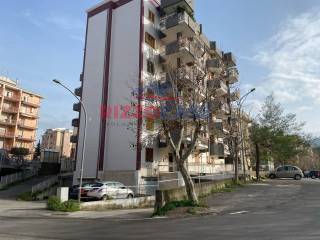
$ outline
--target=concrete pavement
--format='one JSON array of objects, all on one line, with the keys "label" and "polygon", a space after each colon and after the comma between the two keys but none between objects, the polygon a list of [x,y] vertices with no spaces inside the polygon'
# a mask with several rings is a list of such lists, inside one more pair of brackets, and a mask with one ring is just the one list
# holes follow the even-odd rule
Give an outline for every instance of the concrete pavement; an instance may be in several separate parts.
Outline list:
[{"label": "concrete pavement", "polygon": [[28,219],[28,216],[18,217],[0,216],[0,239],[102,239],[202,239],[269,239],[300,240],[319,239],[320,233],[319,223],[320,217],[319,207],[320,195],[320,180],[305,180],[301,181],[287,180],[275,180],[260,184],[255,184],[239,189],[235,192],[218,194],[213,197],[209,197],[205,200],[216,210],[216,214],[200,217],[194,217],[179,219],[150,219],[141,217],[133,218],[117,218],[113,216],[104,218],[82,219],[66,217],[55,218],[43,217]]}]

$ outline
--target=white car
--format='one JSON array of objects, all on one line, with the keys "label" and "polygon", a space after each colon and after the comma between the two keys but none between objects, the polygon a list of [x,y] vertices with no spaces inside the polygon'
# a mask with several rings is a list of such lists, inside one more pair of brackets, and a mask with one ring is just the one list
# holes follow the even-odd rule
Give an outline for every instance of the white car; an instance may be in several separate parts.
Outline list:
[{"label": "white car", "polygon": [[86,196],[101,200],[116,199],[133,198],[134,194],[132,190],[127,187],[123,184],[119,182],[109,181],[105,182],[99,182],[93,185],[92,187],[93,189],[88,192]]}]

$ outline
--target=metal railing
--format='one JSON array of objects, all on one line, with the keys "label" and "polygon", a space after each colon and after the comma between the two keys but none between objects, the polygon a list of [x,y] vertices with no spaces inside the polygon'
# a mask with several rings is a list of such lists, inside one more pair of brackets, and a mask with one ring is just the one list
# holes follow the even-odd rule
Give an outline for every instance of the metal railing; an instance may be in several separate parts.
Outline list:
[{"label": "metal railing", "polygon": [[176,26],[182,23],[186,23],[193,31],[195,33],[199,33],[200,31],[200,27],[186,12],[182,12],[180,13],[174,13],[166,16],[160,20],[160,29],[163,30],[168,29],[172,27]]},{"label": "metal railing", "polygon": [[35,170],[30,170],[32,171],[21,172],[9,175],[3,176],[1,176],[0,181],[0,188],[2,188],[8,185],[24,180],[36,175],[37,173],[37,171]]}]

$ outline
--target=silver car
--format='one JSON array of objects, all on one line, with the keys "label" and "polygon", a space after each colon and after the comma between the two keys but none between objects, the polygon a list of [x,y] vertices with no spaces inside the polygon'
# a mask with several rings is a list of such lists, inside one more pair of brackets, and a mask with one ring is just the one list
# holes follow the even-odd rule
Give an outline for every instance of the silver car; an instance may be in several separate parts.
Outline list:
[{"label": "silver car", "polygon": [[270,172],[269,176],[271,179],[280,178],[292,178],[296,180],[302,180],[300,179],[304,176],[302,171],[299,167],[295,166],[287,165],[286,166],[282,166],[278,167],[275,171]]}]

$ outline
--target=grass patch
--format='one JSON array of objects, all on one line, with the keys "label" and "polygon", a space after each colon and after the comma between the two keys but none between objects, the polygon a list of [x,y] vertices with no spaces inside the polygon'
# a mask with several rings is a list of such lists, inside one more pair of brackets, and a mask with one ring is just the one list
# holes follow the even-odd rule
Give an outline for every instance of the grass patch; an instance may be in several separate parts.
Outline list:
[{"label": "grass patch", "polygon": [[30,192],[26,192],[21,194],[17,197],[18,202],[19,201],[32,201],[34,200],[36,195],[35,195]]},{"label": "grass patch", "polygon": [[180,201],[173,201],[165,204],[162,208],[155,212],[152,216],[163,216],[167,214],[167,212],[168,212],[174,209],[181,207],[198,207],[200,206],[192,201],[188,200],[182,200]]},{"label": "grass patch", "polygon": [[61,202],[59,198],[55,196],[51,196],[53,197],[49,197],[47,204],[47,209],[53,211],[69,212],[73,212],[80,211],[80,205],[77,201],[73,200],[70,200],[65,202]]}]

